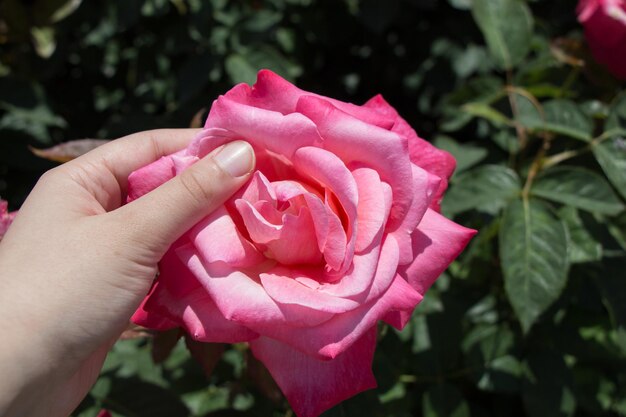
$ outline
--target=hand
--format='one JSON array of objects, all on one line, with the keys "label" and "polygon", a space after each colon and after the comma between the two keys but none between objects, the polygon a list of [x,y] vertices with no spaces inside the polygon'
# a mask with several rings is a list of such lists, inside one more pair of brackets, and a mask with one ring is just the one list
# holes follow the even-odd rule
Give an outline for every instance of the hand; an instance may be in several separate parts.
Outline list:
[{"label": "hand", "polygon": [[4,335],[0,349],[0,416],[67,416],[78,405],[96,379],[107,352],[127,324],[130,317],[148,291],[157,271],[157,263],[172,243],[188,229],[221,204],[247,180],[255,164],[252,148],[245,142],[234,142],[217,149],[173,179],[129,204],[123,206],[128,174],[162,156],[178,151],[190,142],[198,130],[185,129],[141,132],[112,142],[44,174],[23,205],[10,229],[0,244],[0,334]]}]

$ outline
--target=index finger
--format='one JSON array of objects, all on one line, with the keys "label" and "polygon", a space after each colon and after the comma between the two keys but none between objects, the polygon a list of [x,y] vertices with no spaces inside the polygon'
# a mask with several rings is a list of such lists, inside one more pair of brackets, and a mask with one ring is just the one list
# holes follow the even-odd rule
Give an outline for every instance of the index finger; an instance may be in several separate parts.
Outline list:
[{"label": "index finger", "polygon": [[202,129],[159,129],[135,133],[110,142],[85,155],[88,158],[86,162],[97,162],[104,161],[117,179],[120,185],[125,184],[130,173],[162,157],[176,152],[186,147]]}]

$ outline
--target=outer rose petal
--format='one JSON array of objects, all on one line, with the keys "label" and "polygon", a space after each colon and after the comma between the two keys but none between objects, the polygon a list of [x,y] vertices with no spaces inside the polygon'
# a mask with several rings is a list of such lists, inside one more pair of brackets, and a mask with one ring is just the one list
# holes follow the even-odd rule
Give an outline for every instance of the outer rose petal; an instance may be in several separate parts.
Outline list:
[{"label": "outer rose petal", "polygon": [[159,288],[162,284],[157,280],[153,285],[148,295],[144,299],[141,304],[130,319],[132,322],[140,326],[155,330],[162,331],[172,329],[179,326],[178,320],[172,320],[165,316],[154,311],[146,309],[145,305],[152,295],[164,290]]},{"label": "outer rose petal", "polygon": [[133,323],[154,329],[165,330],[175,327],[181,326],[196,340],[204,342],[216,342],[233,343],[252,340],[259,335],[236,323],[226,320],[217,308],[209,295],[185,266],[181,262],[175,252],[175,248],[186,240],[183,236],[166,254],[159,264],[160,270],[160,275],[148,296],[132,318]]},{"label": "outer rose petal", "polygon": [[392,234],[398,241],[400,249],[400,265],[404,265],[412,262],[415,257],[412,249],[411,236],[417,226],[430,205],[435,195],[439,188],[441,181],[439,177],[429,173],[416,165],[412,165],[413,185],[414,197],[409,211],[398,228]]},{"label": "outer rose petal", "polygon": [[258,274],[270,269],[272,265],[250,270],[238,270],[231,267],[222,262],[205,263],[198,257],[194,247],[190,244],[177,249],[178,256],[205,289],[209,293],[224,317],[254,330],[251,326],[261,325],[270,327],[291,326],[295,328],[304,326],[308,327],[318,325],[331,318],[334,314],[314,310],[300,306],[292,305],[279,306],[267,293],[259,282]]},{"label": "outer rose petal", "polygon": [[154,162],[135,171],[129,175],[128,181],[127,202],[130,202],[151,191],[163,183],[174,177],[189,165],[197,160],[196,157],[201,157],[207,154],[214,149],[223,144],[234,139],[233,134],[222,129],[205,129],[200,131],[191,143],[188,148],[161,158]]},{"label": "outer rose petal", "polygon": [[221,96],[213,104],[204,128],[222,128],[235,133],[247,141],[257,150],[265,150],[291,158],[297,149],[307,146],[321,146],[322,140],[314,123],[302,114],[295,113],[284,115],[278,112],[239,103],[225,96]]},{"label": "outer rose petal", "polygon": [[261,281],[264,288],[267,292],[279,305],[286,304],[291,304],[304,306],[313,309],[333,313],[342,313],[356,308],[361,304],[356,301],[331,295],[310,287],[300,282],[304,278],[308,278],[306,272],[302,272],[279,266],[266,273],[261,274]]},{"label": "outer rose petal", "polygon": [[[131,173],[128,179],[128,193],[127,202],[130,202],[151,191],[175,176],[175,169],[171,154],[160,158],[154,162]],[[184,151],[179,152],[181,155]]]},{"label": "outer rose petal", "polygon": [[245,84],[240,84],[228,92],[225,96],[235,101],[252,106],[287,114],[296,112],[296,105],[301,96],[312,96],[326,100],[341,110],[359,119],[371,124],[388,129],[393,125],[393,120],[386,117],[380,113],[364,107],[326,97],[302,90],[276,74],[268,70],[260,70],[257,76],[257,81],[252,88]]},{"label": "outer rose petal", "polygon": [[413,244],[413,252],[416,257],[414,261],[400,272],[419,293],[424,294],[438,277],[463,250],[477,231],[463,227],[444,217],[433,210],[429,208],[412,236]]},{"label": "outer rose petal", "polygon": [[390,311],[412,311],[422,298],[402,277],[397,274],[391,285],[385,293],[378,299],[362,305],[358,308],[342,314],[337,314],[331,319],[317,326],[297,328],[286,325],[282,326],[269,325],[262,323],[251,323],[249,327],[259,333],[285,343],[306,354],[319,359],[334,359],[352,346],[361,336],[381,319]]},{"label": "outer rose petal", "polygon": [[254,355],[266,366],[286,397],[298,417],[316,417],[324,411],[362,391],[376,387],[376,382],[371,370],[376,341],[376,327],[372,326],[345,352],[331,361],[321,361],[310,357],[282,343],[266,337],[262,337],[250,343]]},{"label": "outer rose petal", "polygon": [[335,107],[327,101],[311,96],[304,96],[298,101],[297,110],[315,122],[320,133],[324,138],[323,148],[338,156],[347,164],[360,163],[377,171],[383,181],[387,182],[392,187],[394,199],[390,217],[390,228],[397,226],[408,210],[413,196],[407,184],[411,184],[411,170],[406,139],[392,132],[364,122],[351,116]]},{"label": "outer rose petal", "polygon": [[395,122],[391,130],[397,133],[403,137],[407,138],[411,162],[442,179],[437,192],[433,199],[430,207],[439,212],[440,210],[440,203],[448,184],[448,180],[454,172],[456,165],[456,160],[447,152],[437,148],[428,142],[420,138],[410,126],[397,112],[392,106],[387,103],[381,95],[377,95],[368,101],[364,106],[375,109],[388,117],[393,118]]}]

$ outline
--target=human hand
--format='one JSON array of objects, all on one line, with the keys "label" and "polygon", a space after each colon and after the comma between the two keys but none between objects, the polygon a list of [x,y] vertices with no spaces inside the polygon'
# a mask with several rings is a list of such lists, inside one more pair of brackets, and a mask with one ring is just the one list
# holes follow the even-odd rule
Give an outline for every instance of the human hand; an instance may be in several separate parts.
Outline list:
[{"label": "human hand", "polygon": [[94,382],[108,351],[149,289],[157,270],[157,263],[172,243],[187,230],[230,197],[249,177],[255,163],[252,148],[245,142],[234,142],[217,149],[171,180],[137,200],[123,206],[128,176],[134,170],[185,147],[199,130],[183,129],[141,132],[112,142],[44,174],[30,194],[0,246],[0,332],[6,337],[0,348],[0,416],[68,416],[79,403]]}]

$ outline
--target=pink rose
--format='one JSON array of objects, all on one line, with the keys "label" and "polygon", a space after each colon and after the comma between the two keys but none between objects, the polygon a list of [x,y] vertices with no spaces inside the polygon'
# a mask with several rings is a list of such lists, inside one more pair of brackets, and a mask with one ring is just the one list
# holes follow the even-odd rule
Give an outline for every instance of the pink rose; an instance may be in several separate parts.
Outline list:
[{"label": "pink rose", "polygon": [[0,199],[0,241],[8,229],[14,218],[17,212],[13,212],[9,213],[8,210],[8,203],[5,201]]},{"label": "pink rose", "polygon": [[595,59],[600,63],[606,65],[615,76],[626,81],[626,0],[580,0],[577,9],[579,20],[584,27],[587,40]]},{"label": "pink rose", "polygon": [[160,263],[160,275],[132,321],[142,326],[163,331],[180,325],[198,342],[249,342],[253,354],[265,364],[299,417],[312,417],[359,392],[376,386],[371,369],[376,340],[376,324],[380,319],[401,330],[428,288],[464,248],[475,233],[439,215],[439,203],[456,163],[452,157],[420,138],[380,95],[373,98],[361,107],[303,91],[271,72],[264,69],[253,87],[241,83],[214,102],[204,129],[187,149],[136,171],[129,178],[129,200],[134,200],[177,174],[216,147],[238,138],[250,142],[256,151],[258,169],[245,187],[225,204],[185,234],[171,248]]}]

